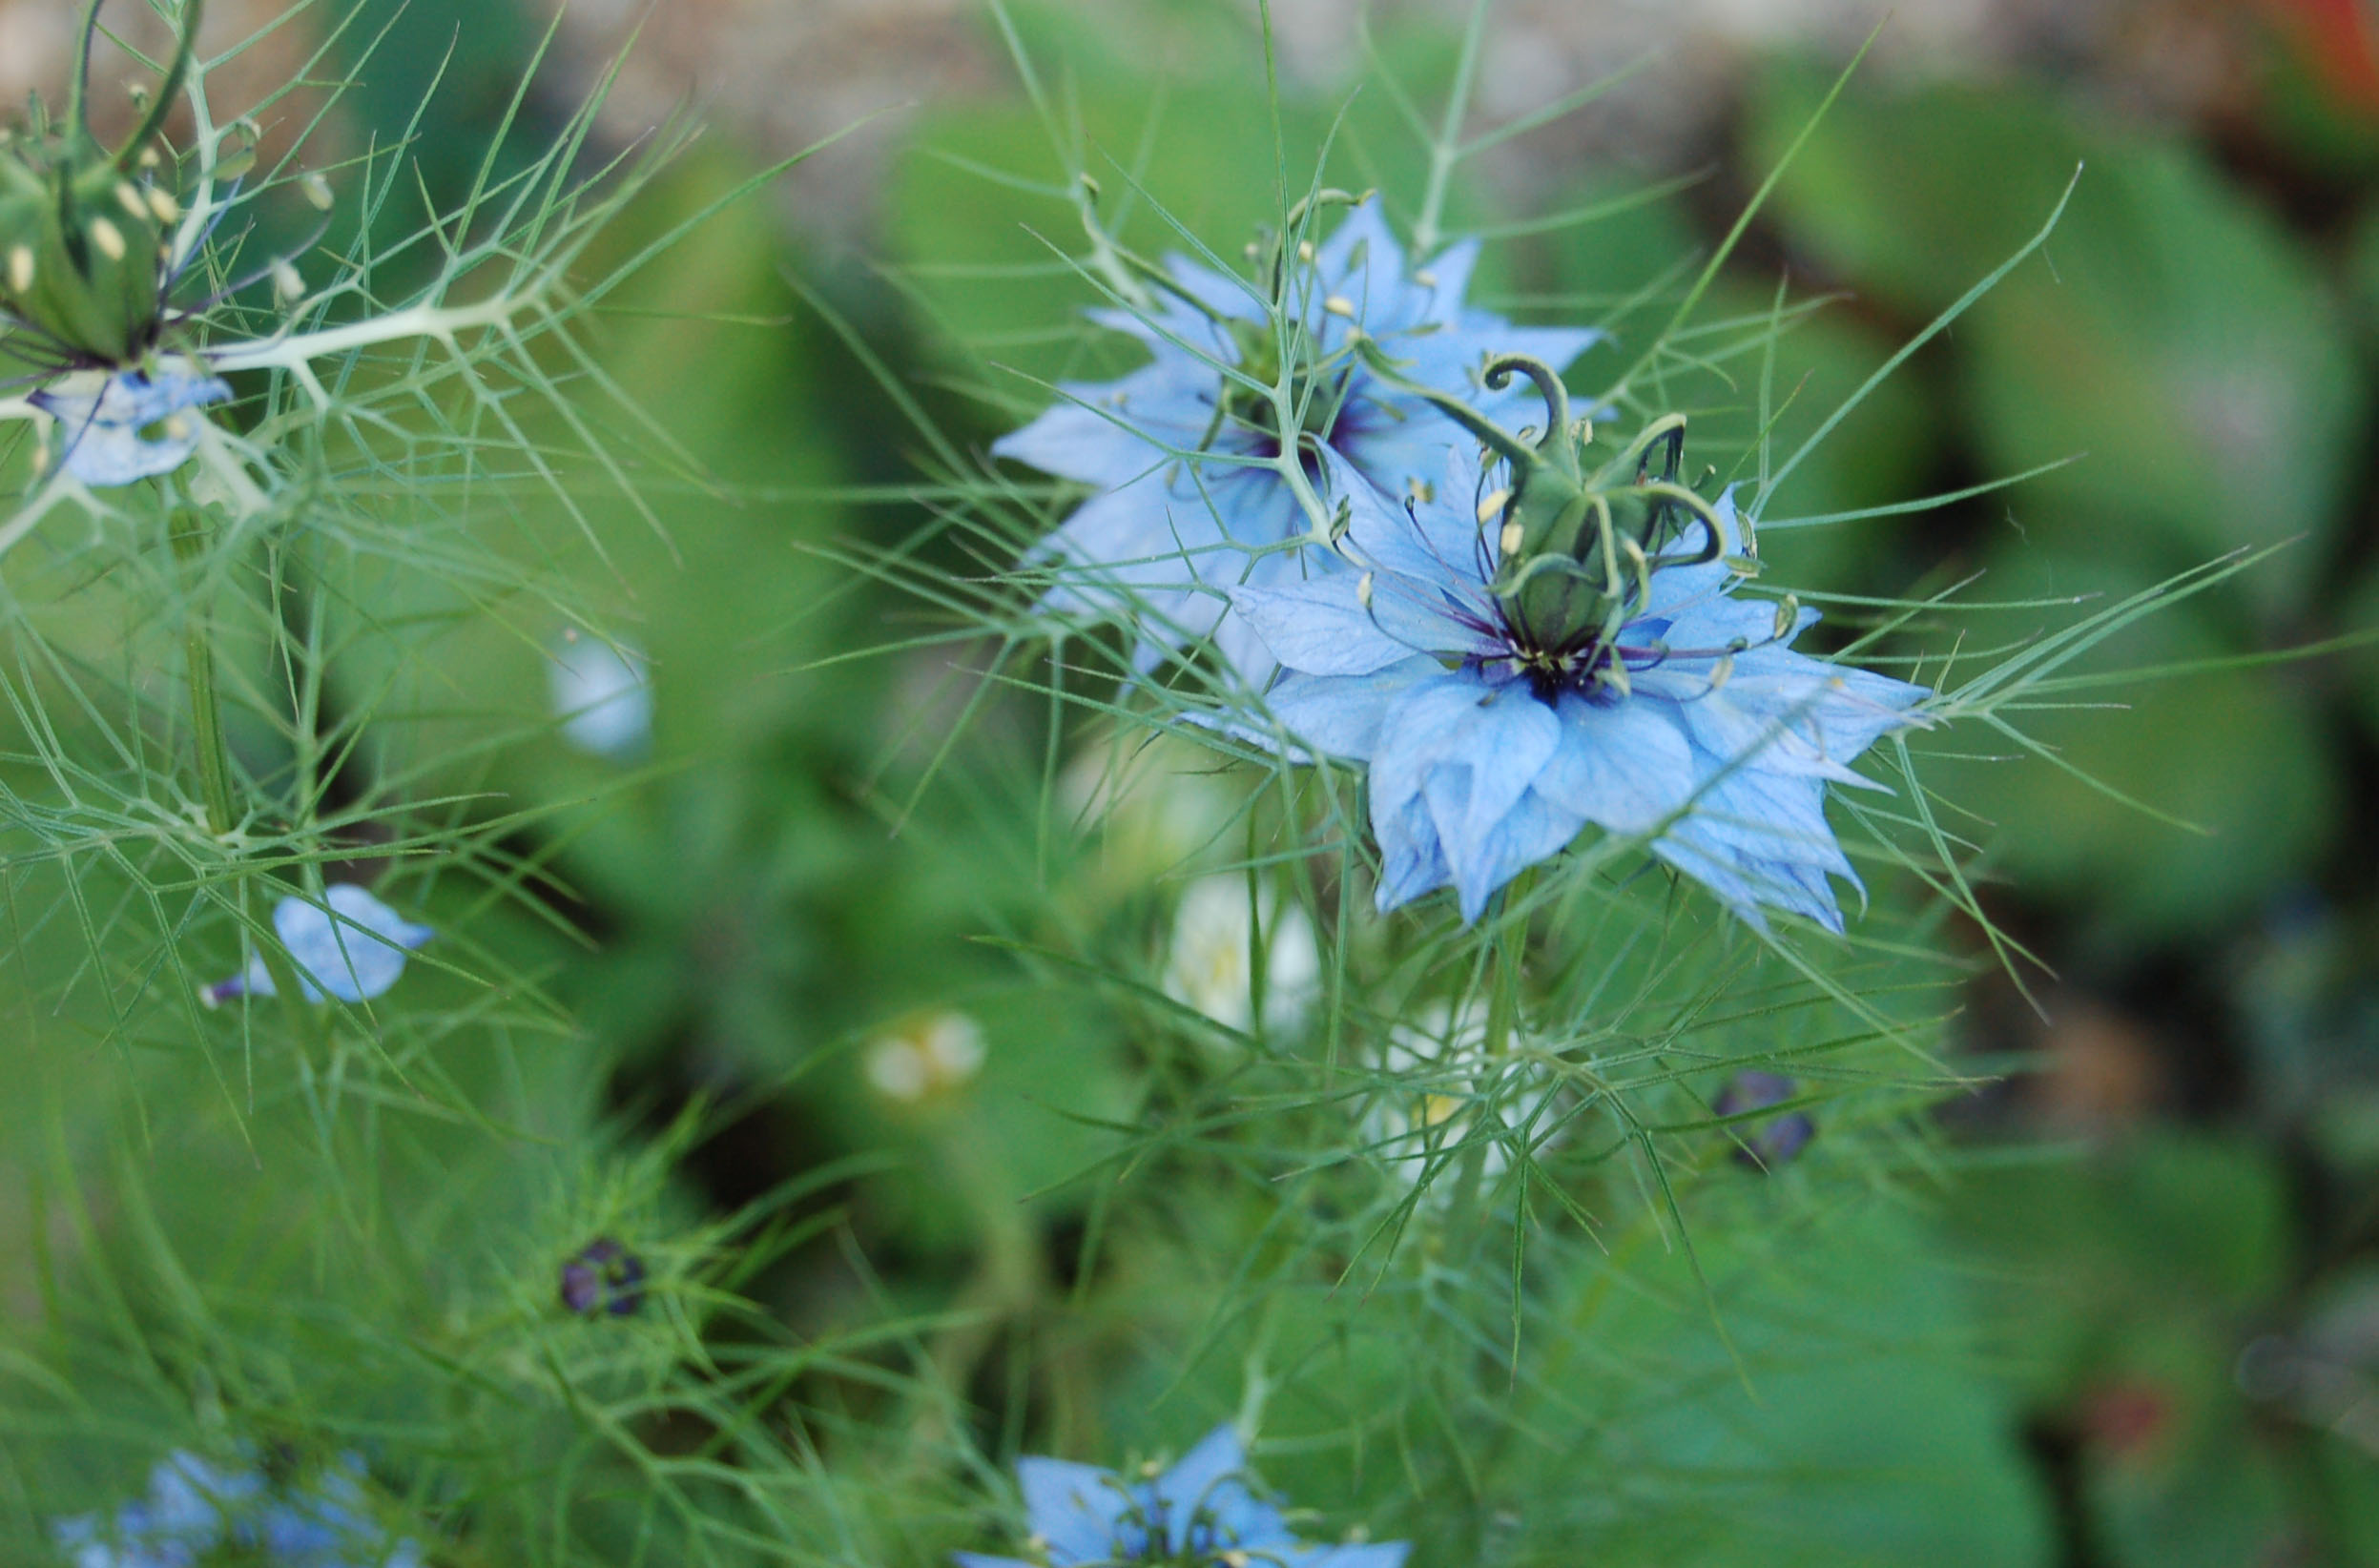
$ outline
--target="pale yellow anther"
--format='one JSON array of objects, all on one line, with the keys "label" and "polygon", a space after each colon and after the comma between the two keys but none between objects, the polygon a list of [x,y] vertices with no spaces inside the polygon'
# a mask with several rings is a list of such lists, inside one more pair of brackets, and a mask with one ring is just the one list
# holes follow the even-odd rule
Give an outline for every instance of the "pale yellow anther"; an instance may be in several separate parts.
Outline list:
[{"label": "pale yellow anther", "polygon": [[1422,287],[1433,289],[1438,287],[1438,279],[1431,270],[1417,271],[1413,276],[1414,282]]},{"label": "pale yellow anther", "polygon": [[1249,1568],[1252,1560],[1248,1553],[1233,1547],[1221,1553],[1218,1560],[1227,1568]]},{"label": "pale yellow anther", "polygon": [[45,475],[52,460],[49,446],[37,444],[32,448],[31,464],[32,476],[36,481]]},{"label": "pale yellow anther", "polygon": [[1731,675],[1734,664],[1733,654],[1728,654],[1719,659],[1713,668],[1708,688],[1709,692],[1714,693],[1721,690],[1727,682]]},{"label": "pale yellow anther", "polygon": [[1777,606],[1774,635],[1779,639],[1789,636],[1796,626],[1799,609],[1797,596],[1789,594]]},{"label": "pale yellow anther", "polygon": [[270,269],[274,292],[278,300],[284,304],[291,303],[302,299],[306,292],[306,285],[298,269],[286,259],[275,259]]},{"label": "pale yellow anther", "polygon": [[177,221],[182,214],[178,203],[171,194],[157,187],[150,187],[147,192],[147,204],[160,223],[170,224]]},{"label": "pale yellow anther", "polygon": [[1413,478],[1408,481],[1409,493],[1414,500],[1421,504],[1428,504],[1434,502],[1435,494],[1434,485],[1427,481],[1417,478]]},{"label": "pale yellow anther", "polygon": [[161,159],[157,150],[153,146],[143,148],[137,159],[138,166],[146,170],[153,170],[160,166]]},{"label": "pale yellow anther", "polygon": [[138,189],[127,181],[119,181],[114,188],[114,194],[119,205],[135,220],[145,220],[149,216],[148,208]]},{"label": "pale yellow anther", "polygon": [[1510,489],[1499,488],[1480,500],[1477,511],[1477,519],[1482,526],[1500,512],[1511,498]]},{"label": "pale yellow anther", "polygon": [[121,232],[106,217],[94,217],[91,222],[89,232],[93,241],[110,261],[120,261],[126,254],[127,246]]},{"label": "pale yellow anther", "polygon": [[193,430],[187,419],[178,413],[170,417],[164,422],[163,428],[165,433],[170,439],[177,442],[187,440],[192,436]]},{"label": "pale yellow anther", "polygon": [[10,249],[8,260],[8,278],[11,291],[20,295],[31,291],[36,277],[34,253],[29,246],[20,244]]},{"label": "pale yellow anther", "polygon": [[1500,555],[1507,558],[1516,554],[1521,546],[1523,535],[1521,526],[1515,521],[1506,524],[1500,534],[1499,550]]},{"label": "pale yellow anther", "polygon": [[1360,607],[1368,611],[1372,605],[1376,583],[1374,573],[1367,571],[1361,575],[1357,585],[1357,596]]},{"label": "pale yellow anther", "polygon": [[300,180],[300,187],[306,200],[318,210],[328,211],[333,204],[333,193],[326,179],[318,173],[308,173]]},{"label": "pale yellow anther", "polygon": [[1310,241],[1300,241],[1297,247],[1297,254],[1300,260],[1310,263],[1315,258],[1315,249]]},{"label": "pale yellow anther", "polygon": [[1352,320],[1355,313],[1354,302],[1342,296],[1334,295],[1326,298],[1322,305],[1327,313]]}]

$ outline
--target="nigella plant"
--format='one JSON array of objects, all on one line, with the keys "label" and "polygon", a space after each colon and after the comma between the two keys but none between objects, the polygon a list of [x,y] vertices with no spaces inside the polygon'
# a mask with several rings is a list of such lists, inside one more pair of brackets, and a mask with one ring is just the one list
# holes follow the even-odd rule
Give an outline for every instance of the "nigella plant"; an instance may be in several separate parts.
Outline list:
[{"label": "nigella plant", "polygon": [[[1316,1545],[1298,1540],[1279,1508],[1258,1496],[1249,1484],[1244,1449],[1228,1424],[1211,1433],[1171,1467],[1136,1482],[1090,1465],[1039,1456],[1022,1457],[1016,1466],[1032,1537],[1049,1568],[1125,1568],[1132,1563],[1174,1568],[1401,1568],[1410,1547],[1401,1542]],[[960,1568],[1035,1568],[1022,1559],[960,1551],[953,1557]]]},{"label": "nigella plant", "polygon": [[1384,910],[1452,885],[1466,921],[1522,869],[1556,855],[1588,825],[1648,840],[1651,850],[1754,924],[1769,907],[1842,929],[1830,877],[1857,878],[1825,819],[1829,785],[1869,783],[1849,767],[1878,736],[1921,721],[1922,688],[1793,651],[1791,644],[1817,617],[1795,604],[1737,594],[1755,563],[1729,494],[1707,500],[1676,479],[1684,422],[1661,421],[1598,462],[1592,425],[1572,420],[1563,384],[1548,365],[1515,356],[1490,367],[1490,383],[1525,373],[1545,399],[1545,425],[1533,444],[1478,413],[1435,396],[1483,445],[1450,448],[1444,486],[1396,502],[1351,483],[1341,550],[1358,570],[1232,588],[1232,606],[1285,671],[1268,695],[1272,715],[1305,746],[1369,765],[1370,815],[1383,862],[1376,898]]},{"label": "nigella plant", "polygon": [[[1138,340],[1148,363],[1113,382],[1062,383],[1055,406],[994,444],[994,452],[1090,487],[1092,491],[1035,552],[1056,580],[1044,598],[1048,607],[1130,616],[1142,665],[1210,633],[1236,665],[1261,663],[1261,650],[1223,616],[1221,589],[1242,582],[1278,583],[1333,567],[1327,552],[1295,547],[1326,536],[1332,493],[1348,472],[1391,494],[1428,490],[1437,478],[1436,451],[1458,432],[1423,393],[1476,402],[1489,418],[1516,417],[1520,397],[1481,381],[1492,356],[1518,352],[1564,365],[1599,338],[1593,330],[1520,327],[1465,302],[1479,246],[1465,240],[1412,267],[1375,199],[1359,200],[1319,247],[1303,237],[1314,215],[1354,198],[1331,190],[1292,213],[1286,234],[1256,249],[1256,276],[1236,278],[1178,256],[1116,274],[1126,307],[1095,311],[1098,322]],[[1381,344],[1401,358],[1399,377],[1376,375],[1362,344]]]}]

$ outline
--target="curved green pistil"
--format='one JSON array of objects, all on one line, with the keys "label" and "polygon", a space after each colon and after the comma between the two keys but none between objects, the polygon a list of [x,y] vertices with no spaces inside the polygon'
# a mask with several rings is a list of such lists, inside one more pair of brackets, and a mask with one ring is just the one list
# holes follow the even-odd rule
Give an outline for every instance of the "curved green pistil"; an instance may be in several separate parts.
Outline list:
[{"label": "curved green pistil", "polygon": [[[1541,684],[1575,685],[1623,678],[1610,653],[1624,626],[1647,605],[1653,565],[1682,565],[1686,557],[1660,555],[1662,547],[1692,516],[1707,523],[1707,541],[1691,560],[1713,561],[1722,551],[1722,531],[1708,502],[1677,481],[1686,418],[1673,414],[1656,420],[1606,460],[1589,463],[1595,434],[1586,421],[1573,421],[1565,388],[1553,368],[1530,357],[1510,354],[1488,361],[1482,376],[1488,391],[1500,391],[1517,374],[1530,379],[1544,402],[1546,418],[1541,432],[1511,433],[1457,398],[1404,379],[1375,342],[1364,339],[1359,347],[1372,372],[1430,403],[1471,433],[1509,466],[1511,488],[1479,499],[1479,525],[1493,528],[1498,569],[1488,587],[1515,644],[1517,661]],[[1666,454],[1658,479],[1651,472],[1652,453],[1665,443]]]}]

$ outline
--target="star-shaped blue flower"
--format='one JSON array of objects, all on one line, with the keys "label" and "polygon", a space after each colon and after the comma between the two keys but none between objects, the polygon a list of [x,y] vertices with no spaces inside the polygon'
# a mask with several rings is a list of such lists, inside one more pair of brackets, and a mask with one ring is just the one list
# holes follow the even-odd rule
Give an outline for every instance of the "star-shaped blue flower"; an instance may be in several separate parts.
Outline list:
[{"label": "star-shaped blue flower", "polygon": [[[273,915],[276,933],[299,969],[301,993],[307,1001],[320,1002],[325,994],[354,1003],[381,996],[397,983],[409,955],[436,934],[430,927],[406,920],[363,887],[341,882],[327,887],[321,904],[292,896],[278,900]],[[275,984],[261,959],[252,956],[241,975],[205,987],[200,996],[211,1007],[242,995],[275,996]]]},{"label": "star-shaped blue flower", "polygon": [[[1162,294],[1147,318],[1123,310],[1093,311],[1093,320],[1138,339],[1151,356],[1147,365],[1111,382],[1061,382],[1064,401],[993,445],[993,452],[1096,489],[1040,547],[1039,558],[1065,569],[1065,581],[1044,599],[1045,608],[1103,613],[1134,610],[1143,667],[1211,632],[1236,669],[1268,670],[1262,649],[1224,616],[1223,597],[1199,587],[1289,581],[1330,565],[1326,552],[1277,548],[1314,531],[1283,476],[1252,461],[1276,457],[1285,446],[1275,413],[1222,374],[1221,363],[1271,382],[1281,351],[1269,314],[1251,284],[1173,256],[1167,264],[1179,295]],[[1376,201],[1357,206],[1308,260],[1291,262],[1283,278],[1282,311],[1295,324],[1303,421],[1289,438],[1308,452],[1307,471],[1325,491],[1340,464],[1394,496],[1435,481],[1438,455],[1456,428],[1421,399],[1375,377],[1353,347],[1358,327],[1403,365],[1408,379],[1475,403],[1488,418],[1519,417],[1526,407],[1525,390],[1487,392],[1481,368],[1495,354],[1522,353],[1562,367],[1602,336],[1592,330],[1519,327],[1463,302],[1479,246],[1459,242],[1413,271]]]},{"label": "star-shaped blue flower", "polygon": [[[1244,1451],[1230,1425],[1216,1429],[1169,1470],[1136,1484],[1097,1467],[1043,1457],[1024,1457],[1017,1465],[1030,1527],[1050,1568],[1118,1568],[1130,1564],[1164,1564],[1189,1568],[1402,1568],[1408,1543],[1302,1544],[1291,1534],[1278,1509],[1257,1498],[1246,1483]],[[962,1552],[953,1555],[960,1568],[1034,1568],[1024,1560]]]},{"label": "star-shaped blue flower", "polygon": [[1500,540],[1469,509],[1496,487],[1474,447],[1453,447],[1440,495],[1399,508],[1362,486],[1343,486],[1354,506],[1344,550],[1362,570],[1233,588],[1234,610],[1286,670],[1268,696],[1279,723],[1319,752],[1369,764],[1370,816],[1384,863],[1376,898],[1383,911],[1451,884],[1467,921],[1520,870],[1561,852],[1589,822],[1614,834],[1653,835],[1650,849],[1756,926],[1764,907],[1794,912],[1838,932],[1843,922],[1829,878],[1857,879],[1824,816],[1828,784],[1874,786],[1847,766],[1884,733],[1916,723],[1924,689],[1789,650],[1816,612],[1732,596],[1742,541],[1729,495],[1689,525],[1686,543],[1647,562],[1647,588],[1619,629],[1553,671],[1492,593]]},{"label": "star-shaped blue flower", "polygon": [[74,1568],[187,1568],[230,1558],[285,1568],[422,1568],[422,1553],[411,1540],[393,1540],[371,1516],[358,1478],[363,1468],[355,1455],[344,1456],[303,1488],[273,1484],[255,1467],[228,1468],[185,1451],[176,1451],[155,1465],[146,1497],[121,1505],[112,1517],[94,1515],[57,1519],[52,1526],[53,1538]]}]

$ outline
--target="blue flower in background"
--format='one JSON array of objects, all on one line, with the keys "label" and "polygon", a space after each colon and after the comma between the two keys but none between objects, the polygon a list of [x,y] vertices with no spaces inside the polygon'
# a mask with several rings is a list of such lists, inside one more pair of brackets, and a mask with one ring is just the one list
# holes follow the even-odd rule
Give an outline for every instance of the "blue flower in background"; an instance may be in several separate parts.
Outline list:
[{"label": "blue flower in background", "polygon": [[[1284,478],[1254,461],[1279,456],[1285,444],[1275,411],[1216,368],[1228,363],[1265,382],[1277,379],[1282,345],[1252,285],[1174,256],[1168,264],[1179,295],[1163,295],[1148,316],[1102,309],[1092,319],[1141,340],[1149,363],[1114,382],[1060,383],[1066,400],[994,444],[993,452],[1096,489],[1045,542],[1039,554],[1074,571],[1044,599],[1045,608],[1108,612],[1135,609],[1142,665],[1213,631],[1235,668],[1260,672],[1271,663],[1238,626],[1223,623],[1223,599],[1197,587],[1286,581],[1330,566],[1326,552],[1276,548],[1313,531]],[[1474,403],[1491,419],[1520,413],[1525,392],[1488,393],[1480,373],[1491,355],[1518,352],[1563,366],[1601,336],[1592,330],[1522,328],[1462,303],[1479,246],[1464,241],[1408,274],[1404,256],[1375,201],[1352,212],[1322,246],[1286,271],[1280,307],[1295,327],[1301,427],[1288,438],[1308,452],[1307,470],[1324,489],[1339,464],[1394,496],[1434,480],[1439,453],[1457,429],[1424,401],[1375,376],[1353,348],[1357,327],[1401,362],[1410,380]],[[1210,454],[1204,461],[1176,461],[1184,451]]]},{"label": "blue flower in background", "polygon": [[422,1568],[423,1555],[411,1540],[392,1540],[370,1514],[359,1480],[363,1467],[354,1455],[343,1456],[303,1487],[272,1483],[255,1466],[220,1467],[186,1451],[176,1451],[154,1468],[147,1497],[121,1505],[112,1516],[94,1515],[57,1519],[52,1525],[53,1538],[74,1568],[192,1568],[222,1560],[254,1561],[279,1568]]},{"label": "blue flower in background", "polygon": [[653,709],[652,690],[644,658],[631,649],[585,636],[571,629],[551,652],[548,670],[551,700],[565,741],[581,752],[613,760],[631,759],[650,745]]},{"label": "blue flower in background", "polygon": [[[294,896],[279,900],[273,916],[276,932],[300,970],[301,992],[307,1001],[321,1001],[325,994],[350,1003],[378,997],[392,987],[403,973],[409,951],[420,947],[435,934],[430,927],[407,921],[360,885],[341,883],[327,887],[321,905]],[[268,997],[275,995],[274,983],[260,958],[252,955],[242,975],[203,988],[200,997],[211,1006],[242,995]]]},{"label": "blue flower in background", "polygon": [[28,402],[51,415],[59,427],[64,470],[76,481],[91,487],[114,487],[172,471],[187,461],[197,446],[196,418],[187,411],[231,397],[229,384],[185,361],[160,363],[154,377],[140,369],[74,372],[28,396]]},{"label": "blue flower in background", "polygon": [[[1406,1542],[1304,1545],[1291,1534],[1278,1509],[1255,1497],[1245,1482],[1245,1455],[1231,1426],[1217,1428],[1170,1469],[1148,1480],[1130,1484],[1111,1471],[1056,1459],[1025,1456],[1017,1465],[1030,1528],[1052,1568],[1086,1568],[1131,1564],[1175,1564],[1185,1568],[1400,1568],[1410,1548]],[[1033,1568],[1023,1560],[963,1552],[953,1555],[960,1568]]]},{"label": "blue flower in background", "polygon": [[1232,589],[1233,607],[1286,671],[1268,697],[1277,720],[1321,753],[1369,763],[1370,816],[1384,862],[1377,902],[1384,911],[1450,883],[1467,921],[1520,869],[1561,852],[1589,822],[1613,833],[1652,835],[1651,853],[1699,881],[1745,919],[1761,924],[1761,905],[1798,913],[1838,932],[1843,922],[1828,877],[1857,878],[1824,817],[1828,784],[1871,784],[1847,767],[1883,733],[1912,724],[1924,689],[1789,650],[1816,613],[1730,594],[1736,575],[1725,558],[1743,549],[1730,496],[1689,523],[1686,539],[1704,547],[1635,556],[1642,569],[1610,635],[1581,635],[1548,648],[1498,591],[1500,535],[1474,516],[1471,498],[1492,494],[1496,473],[1468,446],[1453,448],[1443,495],[1397,508],[1355,485],[1346,551],[1364,570]]}]

